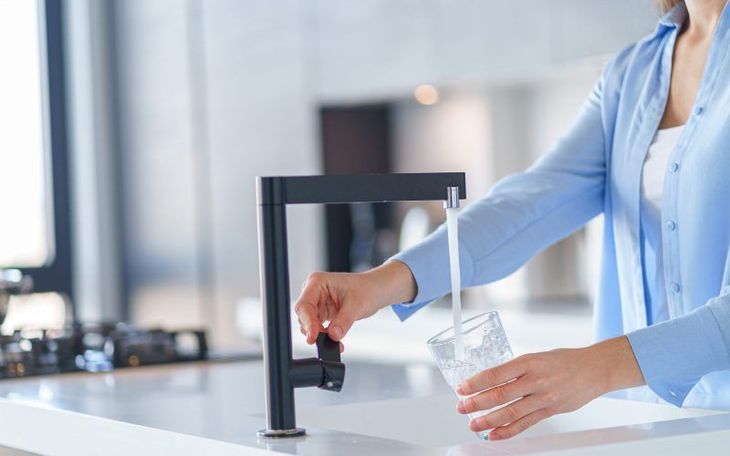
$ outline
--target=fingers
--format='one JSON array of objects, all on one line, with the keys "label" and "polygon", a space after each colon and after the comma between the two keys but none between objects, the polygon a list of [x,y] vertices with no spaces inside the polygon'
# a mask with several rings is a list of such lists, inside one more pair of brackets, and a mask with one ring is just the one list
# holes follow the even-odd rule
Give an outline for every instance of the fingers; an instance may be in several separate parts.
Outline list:
[{"label": "fingers", "polygon": [[308,279],[295,305],[295,311],[297,315],[303,332],[307,337],[307,344],[313,344],[316,340],[317,336],[319,332],[324,332],[324,328],[318,317],[319,300],[321,295],[320,286],[316,281]]},{"label": "fingers", "polygon": [[464,399],[458,402],[457,407],[458,412],[464,414],[473,413],[477,411],[490,409],[502,405],[526,395],[530,393],[529,386],[524,380],[516,380],[487,390],[473,396]]},{"label": "fingers", "polygon": [[[358,293],[351,293],[353,287],[352,280],[348,274],[319,273],[313,273],[308,278],[299,297],[295,306],[295,310],[302,328],[307,337],[307,341],[310,345],[315,342],[319,332],[326,332],[335,341],[341,341],[349,331],[355,321],[362,317],[364,307],[354,297]],[[331,320],[326,329],[322,326],[327,320]]]},{"label": "fingers", "polygon": [[[341,342],[339,342],[339,349],[340,353],[343,353],[345,351],[345,347],[343,343]],[[306,336],[307,334],[303,327],[300,327],[300,332],[304,335]]]},{"label": "fingers", "polygon": [[510,438],[526,430],[542,420],[552,415],[548,410],[543,408],[533,412],[506,426],[500,427],[495,429],[489,433],[489,440],[500,440]]},{"label": "fingers", "polygon": [[522,356],[501,365],[485,370],[471,377],[458,386],[456,390],[457,394],[464,396],[468,396],[476,393],[480,391],[494,387],[510,381],[523,375],[526,371],[526,362]]},{"label": "fingers", "polygon": [[347,333],[357,319],[357,306],[353,305],[346,305],[348,306],[343,306],[331,321],[327,328],[328,335],[335,341],[340,341]]},{"label": "fingers", "polygon": [[518,421],[522,418],[543,407],[543,405],[536,396],[530,395],[506,405],[488,414],[476,418],[471,421],[469,426],[472,431],[477,432],[500,427]]}]

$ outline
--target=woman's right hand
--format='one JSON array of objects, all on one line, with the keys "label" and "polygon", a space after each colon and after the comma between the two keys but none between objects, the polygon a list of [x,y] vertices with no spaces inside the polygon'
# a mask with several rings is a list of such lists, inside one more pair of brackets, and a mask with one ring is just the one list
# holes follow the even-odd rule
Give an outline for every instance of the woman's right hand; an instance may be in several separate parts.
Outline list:
[{"label": "woman's right hand", "polygon": [[308,344],[313,344],[320,332],[326,332],[334,341],[341,341],[351,328],[355,321],[369,317],[381,309],[395,303],[412,301],[416,294],[416,284],[409,268],[402,262],[394,260],[362,273],[337,273],[317,272],[310,274],[304,284],[303,289],[295,305],[295,311],[299,320],[301,332],[306,335]]}]

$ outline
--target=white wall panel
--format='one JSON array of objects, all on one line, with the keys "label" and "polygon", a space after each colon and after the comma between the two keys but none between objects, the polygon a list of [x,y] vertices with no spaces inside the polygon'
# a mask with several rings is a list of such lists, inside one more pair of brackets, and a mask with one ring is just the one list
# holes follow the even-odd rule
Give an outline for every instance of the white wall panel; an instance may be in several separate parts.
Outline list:
[{"label": "white wall panel", "polygon": [[124,207],[125,263],[133,315],[137,321],[146,324],[160,323],[172,326],[199,324],[201,320],[197,290],[197,274],[196,237],[193,133],[187,41],[187,19],[185,3],[174,0],[131,0],[114,3],[117,59],[116,66],[119,142],[123,174]]},{"label": "white wall panel", "polygon": [[[312,94],[306,48],[305,3],[292,0],[277,2],[227,0],[203,2],[204,46],[208,101],[207,110],[212,180],[212,209],[214,237],[214,282],[217,298],[215,313],[218,340],[234,346],[238,337],[233,316],[236,302],[245,297],[258,297],[258,262],[254,179],[256,175],[315,174],[321,172],[317,143],[316,104]],[[321,216],[318,207],[289,208],[290,271],[293,291],[298,292],[307,272],[321,267],[323,254],[320,241]]]},{"label": "white wall panel", "polygon": [[452,85],[462,82],[481,82],[488,79],[535,77],[557,65],[576,62],[593,56],[613,53],[653,30],[657,15],[650,0],[413,0],[396,2],[384,0],[364,0],[356,2],[337,2],[329,0],[318,0],[316,4],[315,43],[317,66],[317,92],[320,98],[331,101],[359,100],[369,97],[397,96],[409,91],[419,83],[428,82],[443,85]]}]

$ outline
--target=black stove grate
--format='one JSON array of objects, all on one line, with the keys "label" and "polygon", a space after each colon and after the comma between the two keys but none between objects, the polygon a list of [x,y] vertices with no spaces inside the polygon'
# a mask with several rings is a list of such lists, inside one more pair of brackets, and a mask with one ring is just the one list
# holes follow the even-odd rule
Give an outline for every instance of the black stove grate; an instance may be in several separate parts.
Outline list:
[{"label": "black stove grate", "polygon": [[208,347],[206,331],[197,329],[170,331],[159,329],[142,329],[123,323],[99,324],[74,324],[61,330],[21,330],[9,335],[0,336],[0,379],[68,372],[92,372],[107,371],[118,368],[203,360],[208,359]]}]

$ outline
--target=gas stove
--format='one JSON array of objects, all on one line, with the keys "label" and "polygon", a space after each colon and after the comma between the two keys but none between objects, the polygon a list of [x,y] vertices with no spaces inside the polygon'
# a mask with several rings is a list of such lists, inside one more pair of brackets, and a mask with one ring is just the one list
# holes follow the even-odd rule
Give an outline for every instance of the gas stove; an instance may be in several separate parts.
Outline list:
[{"label": "gas stove", "polygon": [[202,360],[209,358],[206,331],[197,329],[170,331],[159,329],[141,329],[125,323],[81,324],[76,323],[60,330],[21,330],[9,335],[0,335],[0,379],[80,371],[96,372],[128,367]]}]

